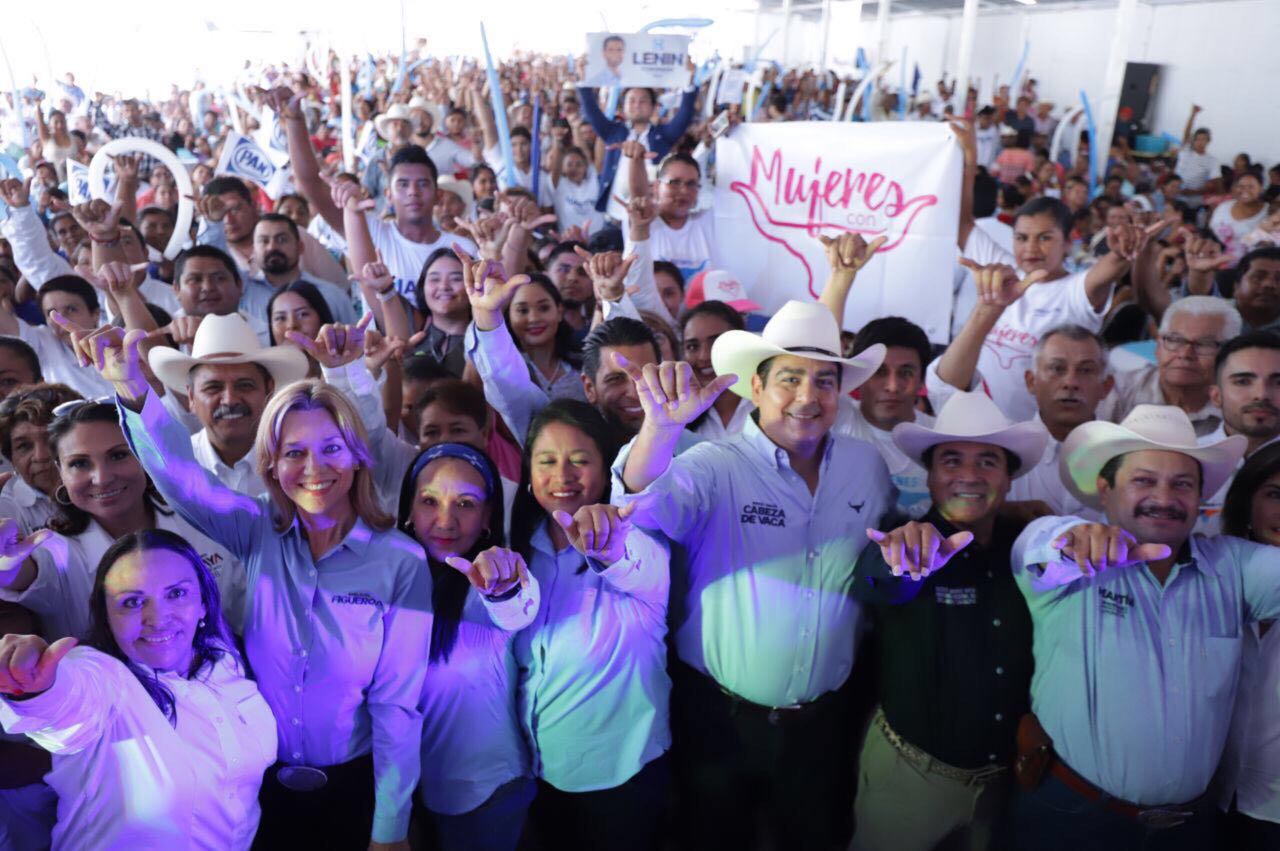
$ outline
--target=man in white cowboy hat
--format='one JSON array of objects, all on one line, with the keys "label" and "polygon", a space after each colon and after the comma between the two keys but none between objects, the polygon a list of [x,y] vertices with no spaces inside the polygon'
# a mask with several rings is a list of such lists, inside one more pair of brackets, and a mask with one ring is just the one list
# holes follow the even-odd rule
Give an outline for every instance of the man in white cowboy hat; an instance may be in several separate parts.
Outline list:
[{"label": "man in white cowboy hat", "polygon": [[1078,518],[1045,517],[1031,523],[1015,543],[1012,560],[1016,579],[1029,605],[1034,631],[1035,676],[1031,688],[1032,711],[1019,727],[1019,786],[1011,808],[1010,833],[1015,849],[1215,849],[1213,803],[1204,797],[1224,748],[1238,680],[1245,623],[1280,616],[1280,550],[1232,538],[1191,536],[1201,496],[1216,491],[1237,466],[1248,441],[1242,434],[1199,446],[1191,421],[1180,408],[1140,404],[1120,425],[1098,421],[1082,424],[1064,441],[1062,480],[1082,501],[1105,511],[1109,525],[1085,523]]},{"label": "man in white cowboy hat", "polygon": [[[874,608],[879,635],[880,707],[868,731],[860,759],[853,848],[930,851],[946,838],[972,848],[986,848],[1008,802],[1017,721],[1027,710],[1032,668],[1030,616],[1010,570],[1012,545],[1025,524],[1001,512],[1013,480],[1035,469],[1049,438],[1031,422],[1012,423],[984,393],[957,392],[944,405],[933,427],[904,421],[893,428],[893,441],[908,458],[927,471],[931,505],[924,516],[887,533],[868,528],[867,533],[880,546],[863,549],[855,568],[854,596]],[[911,818],[912,812],[928,812],[928,818]]]},{"label": "man in white cowboy hat", "polygon": [[[831,433],[840,399],[878,369],[885,347],[875,345],[856,358],[842,358],[839,325],[826,306],[789,300],[759,334],[732,329],[717,337],[710,356],[718,379],[700,387],[688,362],[625,366],[637,387],[645,418],[627,457],[614,462],[614,501],[621,506],[637,502],[632,522],[661,532],[687,552],[687,568],[674,571],[673,630],[679,664],[673,670],[673,756],[683,801],[696,802],[697,811],[686,813],[680,829],[695,847],[748,847],[756,819],[742,817],[753,805],[762,807],[775,841],[789,847],[820,848],[832,843],[831,812],[840,805],[845,752],[851,752],[846,690],[862,625],[861,606],[851,597],[852,565],[867,542],[865,534],[893,507],[896,496],[885,462],[869,443]],[[705,441],[675,455],[686,425],[706,409],[726,386],[757,406],[740,433],[721,441]]]},{"label": "man in white cowboy hat", "polygon": [[438,224],[444,232],[453,232],[459,220],[470,218],[474,212],[474,193],[469,182],[450,176],[443,176],[438,182],[437,187],[435,213]]},{"label": "man in white cowboy hat", "polygon": [[374,118],[374,128],[376,133],[392,147],[409,143],[412,126],[412,117],[409,107],[402,103],[394,103],[383,113]]},{"label": "man in white cowboy hat", "polygon": [[304,353],[294,346],[263,347],[251,326],[240,315],[207,315],[197,328],[190,355],[169,347],[156,347],[150,352],[148,360],[158,380],[170,390],[188,397],[191,410],[203,428],[191,438],[197,462],[227,486],[254,498],[267,492],[257,473],[254,444],[262,411],[275,389],[305,377],[309,368]]}]

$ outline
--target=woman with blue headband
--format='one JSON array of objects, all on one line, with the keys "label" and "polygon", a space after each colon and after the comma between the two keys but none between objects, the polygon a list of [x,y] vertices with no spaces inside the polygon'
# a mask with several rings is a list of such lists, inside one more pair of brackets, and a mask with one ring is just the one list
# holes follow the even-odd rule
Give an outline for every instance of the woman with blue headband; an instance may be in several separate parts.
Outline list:
[{"label": "woman with blue headband", "polygon": [[468,445],[442,442],[419,453],[402,484],[397,525],[424,546],[432,578],[433,623],[423,702],[420,801],[428,811],[422,821],[432,825],[437,846],[445,851],[512,851],[518,843],[536,786],[516,712],[517,667],[512,647],[515,634],[533,621],[539,609],[539,588],[520,555],[504,548],[503,497],[497,469],[486,454]]}]

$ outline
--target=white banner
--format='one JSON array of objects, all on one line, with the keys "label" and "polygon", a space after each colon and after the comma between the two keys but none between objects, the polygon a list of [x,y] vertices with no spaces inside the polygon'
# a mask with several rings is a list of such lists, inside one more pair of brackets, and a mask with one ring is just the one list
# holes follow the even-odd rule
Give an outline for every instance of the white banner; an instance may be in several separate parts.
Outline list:
[{"label": "white banner", "polygon": [[638,33],[602,33],[587,33],[587,62],[582,85],[595,88],[622,86],[636,86],[656,88],[683,88],[691,78],[686,65],[690,38],[685,36]]},{"label": "white banner", "polygon": [[742,281],[749,297],[771,314],[789,299],[817,299],[829,272],[819,237],[855,231],[869,242],[882,235],[889,238],[876,257],[860,271],[848,300],[843,326],[854,331],[873,318],[898,315],[921,325],[933,342],[946,343],[949,337],[963,156],[951,130],[944,124],[889,122],[867,123],[791,122],[742,125],[716,143],[717,180],[714,207],[718,261]]},{"label": "white banner", "polygon": [[278,198],[284,193],[289,177],[287,166],[276,166],[271,157],[264,149],[251,139],[245,136],[232,133],[226,139],[215,173],[221,175],[230,175],[249,180],[262,186],[269,196],[274,199]]}]

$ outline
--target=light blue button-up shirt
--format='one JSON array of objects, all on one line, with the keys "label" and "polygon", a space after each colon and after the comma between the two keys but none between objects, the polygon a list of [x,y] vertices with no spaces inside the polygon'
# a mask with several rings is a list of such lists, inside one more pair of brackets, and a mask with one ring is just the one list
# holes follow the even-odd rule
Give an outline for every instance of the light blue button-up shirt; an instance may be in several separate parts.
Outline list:
[{"label": "light blue button-up shirt", "polygon": [[372,839],[387,842],[406,836],[414,787],[418,784],[422,716],[419,708],[431,631],[431,580],[422,546],[394,529],[379,533],[358,520],[344,541],[316,560],[297,521],[282,533],[275,531],[269,497],[253,499],[226,488],[194,460],[189,433],[171,417],[156,395],[149,393],[140,414],[119,405],[124,434],[158,489],[177,512],[244,563],[247,582],[245,633],[246,655],[277,722],[280,759],[286,763],[329,767],[373,752],[376,803]]},{"label": "light blue button-up shirt", "polygon": [[851,671],[863,612],[852,593],[854,563],[868,540],[865,532],[894,507],[897,495],[882,457],[868,442],[832,434],[826,440],[815,494],[791,467],[786,452],[771,441],[750,418],[740,434],[723,441],[698,443],[673,459],[667,470],[639,494],[626,494],[621,478],[625,455],[613,464],[614,502],[622,506],[639,499],[632,521],[660,532],[687,551],[685,576],[675,576],[675,643],[680,658],[733,693],[763,706],[780,707],[808,702],[842,686]]},{"label": "light blue button-up shirt", "polygon": [[542,600],[536,620],[516,637],[515,651],[520,670],[520,716],[532,748],[534,772],[553,786],[566,792],[586,792],[614,788],[624,783],[670,747],[669,708],[670,680],[666,671],[666,615],[670,580],[667,555],[661,544],[636,527],[627,536],[625,557],[608,567],[587,559],[570,546],[557,552],[544,522],[532,536],[529,569],[540,585]]},{"label": "light blue button-up shirt", "polygon": [[1049,545],[1071,527],[1084,522],[1078,518],[1045,517],[1031,523],[1014,544],[1011,561],[1019,585],[1027,600],[1034,626],[1035,673],[1031,684],[1032,706],[1062,760],[1091,783],[1114,797],[1142,805],[1176,804],[1193,800],[1205,791],[1223,753],[1238,683],[1245,623],[1280,616],[1280,549],[1232,538],[1193,536],[1179,555],[1164,586],[1159,583],[1146,565],[1107,569],[1090,578]]}]

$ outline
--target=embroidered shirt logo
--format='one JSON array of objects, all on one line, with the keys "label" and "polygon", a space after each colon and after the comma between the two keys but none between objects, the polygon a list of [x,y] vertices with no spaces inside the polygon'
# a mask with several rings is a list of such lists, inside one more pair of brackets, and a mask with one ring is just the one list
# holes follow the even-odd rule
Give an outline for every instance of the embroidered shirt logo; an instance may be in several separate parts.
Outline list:
[{"label": "embroidered shirt logo", "polygon": [[977,605],[977,587],[955,587],[935,586],[935,598],[937,603],[942,605],[963,606]]},{"label": "embroidered shirt logo", "polygon": [[849,507],[853,509],[855,512],[860,513],[866,504],[866,500],[855,504],[853,501],[848,502]]},{"label": "embroidered shirt logo", "polygon": [[781,527],[786,527],[786,516],[784,510],[775,505],[759,502],[751,502],[742,507],[740,523]]},{"label": "embroidered shirt logo", "polygon": [[1101,611],[1105,614],[1109,614],[1122,618],[1126,616],[1128,610],[1134,607],[1135,601],[1134,596],[1102,588],[1098,588],[1101,599]]},{"label": "embroidered shirt logo", "polygon": [[349,594],[333,594],[330,601],[335,604],[352,605],[367,605],[372,606],[380,610],[383,608],[383,604],[380,600],[365,592],[356,592]]}]

